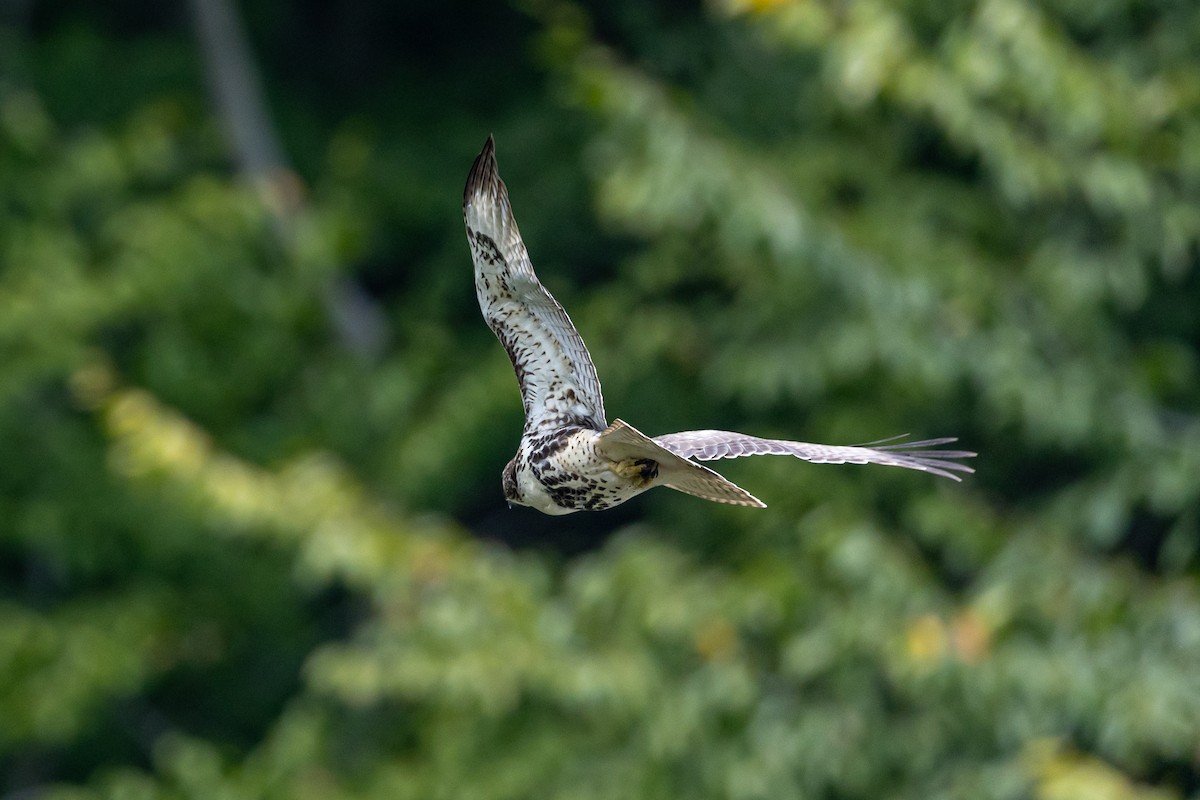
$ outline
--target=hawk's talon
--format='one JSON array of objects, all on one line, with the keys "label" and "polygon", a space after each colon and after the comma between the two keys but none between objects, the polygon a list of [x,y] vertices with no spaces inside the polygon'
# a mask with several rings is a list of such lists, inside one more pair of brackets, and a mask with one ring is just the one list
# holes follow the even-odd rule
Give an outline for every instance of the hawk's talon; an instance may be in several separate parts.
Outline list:
[{"label": "hawk's talon", "polygon": [[628,459],[620,462],[614,462],[611,468],[613,472],[631,481],[639,488],[644,487],[658,475],[659,467],[658,462],[651,459]]}]

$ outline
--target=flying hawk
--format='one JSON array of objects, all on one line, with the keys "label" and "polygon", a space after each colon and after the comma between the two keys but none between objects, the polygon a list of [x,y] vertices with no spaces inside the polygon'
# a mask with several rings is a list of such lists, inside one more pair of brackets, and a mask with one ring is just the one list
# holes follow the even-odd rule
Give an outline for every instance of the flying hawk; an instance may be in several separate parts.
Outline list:
[{"label": "flying hawk", "polygon": [[503,490],[508,501],[554,515],[611,508],[655,486],[664,486],[709,500],[748,507],[766,507],[761,501],[712,470],[696,462],[761,454],[790,455],[815,463],[871,463],[909,468],[960,481],[955,472],[974,472],[971,468],[954,460],[975,456],[975,452],[927,449],[955,441],[954,437],[879,446],[834,446],[761,438],[733,432],[700,429],[650,438],[619,419],[608,425],[596,370],[583,341],[563,308],[537,279],[514,219],[506,187],[498,173],[493,141],[490,135],[469,173],[464,192],[464,220],[473,260],[476,292],[484,318],[507,352],[519,382],[526,421],[517,453],[503,470]]}]

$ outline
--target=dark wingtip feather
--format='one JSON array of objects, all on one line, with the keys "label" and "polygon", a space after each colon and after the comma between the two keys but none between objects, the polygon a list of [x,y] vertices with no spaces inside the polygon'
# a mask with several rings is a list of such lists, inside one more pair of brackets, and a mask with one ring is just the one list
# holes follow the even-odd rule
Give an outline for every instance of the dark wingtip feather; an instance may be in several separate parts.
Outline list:
[{"label": "dark wingtip feather", "polygon": [[956,438],[944,438],[911,443],[906,449],[899,444],[880,448],[903,456],[912,461],[916,468],[957,481],[961,481],[961,477],[952,473],[957,472],[970,474],[976,472],[973,468],[956,460],[976,457],[976,452],[961,450],[936,450],[920,449],[956,441]]},{"label": "dark wingtip feather", "polygon": [[475,160],[470,170],[464,190],[463,204],[467,205],[474,196],[485,193],[490,193],[497,196],[504,191],[503,183],[499,178],[493,135],[489,135],[481,151]]},{"label": "dark wingtip feather", "polygon": [[911,442],[896,442],[907,434],[879,441],[867,446],[878,451],[890,453],[903,458],[907,462],[906,466],[957,481],[961,481],[961,477],[952,472],[975,473],[974,468],[955,460],[976,457],[977,452],[962,450],[931,450],[926,448],[935,447],[957,441],[957,437],[944,437]]}]

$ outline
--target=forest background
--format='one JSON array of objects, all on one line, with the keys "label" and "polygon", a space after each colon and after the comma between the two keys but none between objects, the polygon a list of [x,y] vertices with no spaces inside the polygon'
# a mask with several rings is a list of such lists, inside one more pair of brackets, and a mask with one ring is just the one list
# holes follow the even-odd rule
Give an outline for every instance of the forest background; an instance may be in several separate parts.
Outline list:
[{"label": "forest background", "polygon": [[[1200,5],[1172,0],[712,0],[704,4],[626,0],[437,3],[7,0],[0,2],[0,799],[72,800],[186,798],[838,798],[1200,799]],[[498,478],[520,435],[521,411],[511,367],[477,312],[459,207],[466,171],[489,133],[540,277],[567,307],[593,353],[611,411],[650,433],[709,427],[831,443],[952,435],[981,456],[962,485],[907,471],[759,459],[718,465],[770,506],[754,512],[656,490],[607,513],[553,518],[505,506]]]}]

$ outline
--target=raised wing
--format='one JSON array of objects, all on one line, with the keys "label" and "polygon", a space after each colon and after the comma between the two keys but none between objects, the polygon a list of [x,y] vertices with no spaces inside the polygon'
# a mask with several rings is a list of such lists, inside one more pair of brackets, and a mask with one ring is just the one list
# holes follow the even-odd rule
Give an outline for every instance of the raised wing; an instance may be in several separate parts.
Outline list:
[{"label": "raised wing", "polygon": [[464,218],[473,260],[477,296],[483,316],[506,350],[518,378],[526,419],[525,432],[539,428],[577,425],[597,430],[607,427],[601,389],[594,366],[585,345],[564,309],[538,281],[512,214],[507,188],[498,175],[493,140],[490,136],[471,168],[464,191]]},{"label": "raised wing", "polygon": [[976,456],[975,452],[955,450],[935,450],[925,449],[954,442],[955,438],[940,438],[907,443],[852,446],[835,446],[762,438],[726,431],[702,430],[677,433],[655,437],[653,441],[679,456],[703,461],[757,455],[790,455],[813,463],[828,464],[876,464],[900,467],[927,472],[957,481],[962,479],[953,472],[972,473],[972,468],[955,460]]}]

